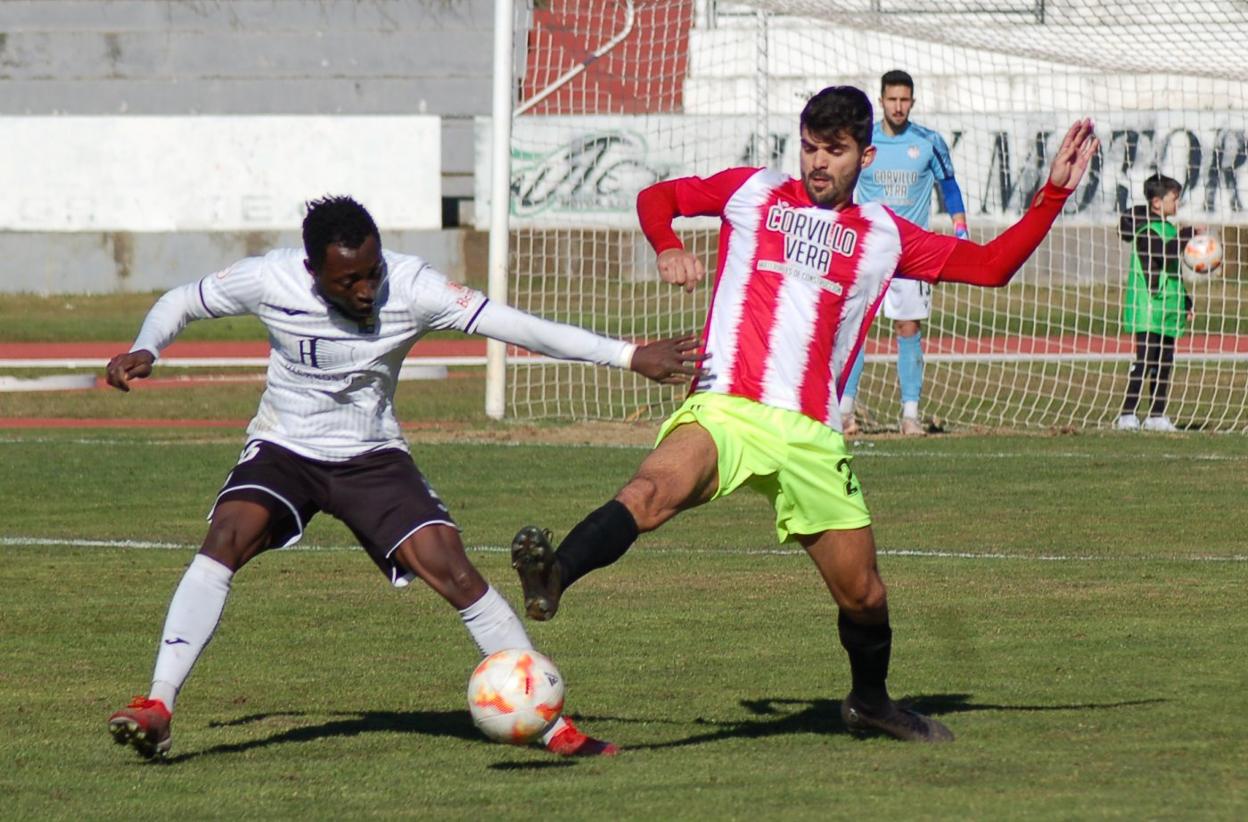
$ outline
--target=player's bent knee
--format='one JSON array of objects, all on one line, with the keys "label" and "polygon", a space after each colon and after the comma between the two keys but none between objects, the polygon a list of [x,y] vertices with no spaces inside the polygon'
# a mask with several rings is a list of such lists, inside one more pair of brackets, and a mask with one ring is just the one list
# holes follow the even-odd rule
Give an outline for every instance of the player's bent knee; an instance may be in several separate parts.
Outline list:
[{"label": "player's bent knee", "polygon": [[659,485],[655,480],[647,476],[635,476],[614,498],[625,506],[633,516],[639,532],[644,533],[657,528],[677,513],[677,508],[661,501]]},{"label": "player's bent knee", "polygon": [[456,529],[442,526],[430,526],[419,531],[398,547],[395,556],[399,564],[419,577],[438,593],[457,607],[465,607],[485,593],[487,583],[468,558]]},{"label": "player's bent knee", "polygon": [[847,612],[851,618],[861,622],[872,622],[887,613],[887,593],[886,588],[878,576],[872,575],[872,578],[865,579],[859,584],[842,588],[836,597],[839,608]]},{"label": "player's bent knee", "polygon": [[233,571],[237,571],[263,549],[259,540],[254,538],[249,539],[230,529],[214,530],[204,540],[199,552]]}]

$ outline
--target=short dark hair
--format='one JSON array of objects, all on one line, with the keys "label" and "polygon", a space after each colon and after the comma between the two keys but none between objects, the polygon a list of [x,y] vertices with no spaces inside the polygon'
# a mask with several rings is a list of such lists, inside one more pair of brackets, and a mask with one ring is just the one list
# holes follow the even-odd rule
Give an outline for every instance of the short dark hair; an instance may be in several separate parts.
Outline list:
[{"label": "short dark hair", "polygon": [[873,110],[870,100],[862,90],[852,86],[829,86],[811,97],[801,113],[800,124],[813,134],[825,138],[843,132],[852,137],[860,148],[865,148],[871,144],[873,125]]},{"label": "short dark hair", "polygon": [[904,86],[910,89],[913,96],[914,82],[912,76],[908,73],[899,69],[895,69],[887,72],[881,77],[881,94],[883,94],[886,88],[890,86]]},{"label": "short dark hair", "polygon": [[359,249],[370,236],[380,240],[378,229],[372,217],[362,205],[349,196],[328,196],[307,202],[307,213],[302,225],[302,236],[307,259],[312,269],[319,272],[325,263],[327,246],[340,245],[352,249]]},{"label": "short dark hair", "polygon": [[1158,172],[1145,179],[1143,183],[1143,193],[1146,203],[1151,206],[1153,198],[1163,198],[1167,194],[1172,192],[1177,193],[1182,193],[1182,185],[1175,179],[1164,175]]}]

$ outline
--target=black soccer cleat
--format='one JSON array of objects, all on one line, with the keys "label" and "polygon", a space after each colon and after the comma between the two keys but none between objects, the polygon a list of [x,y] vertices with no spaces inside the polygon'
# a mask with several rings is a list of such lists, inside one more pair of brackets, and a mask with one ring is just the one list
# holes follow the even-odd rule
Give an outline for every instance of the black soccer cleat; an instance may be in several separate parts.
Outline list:
[{"label": "black soccer cleat", "polygon": [[530,619],[545,621],[551,619],[557,611],[562,590],[561,572],[551,540],[551,531],[532,526],[524,526],[514,537],[511,547],[512,567],[517,571],[523,591],[526,613]]},{"label": "black soccer cleat", "polygon": [[851,692],[841,705],[841,716],[849,732],[859,736],[878,731],[903,741],[930,742],[950,742],[954,740],[952,732],[941,722],[902,706],[891,700],[883,711],[872,711]]}]

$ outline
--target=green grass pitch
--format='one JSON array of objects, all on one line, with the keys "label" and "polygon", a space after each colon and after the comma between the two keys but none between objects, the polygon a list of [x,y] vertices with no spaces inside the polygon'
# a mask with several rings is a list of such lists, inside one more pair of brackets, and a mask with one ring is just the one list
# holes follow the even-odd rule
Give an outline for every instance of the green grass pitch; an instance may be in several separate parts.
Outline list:
[{"label": "green grass pitch", "polygon": [[[856,462],[876,524],[895,628],[892,690],[945,720],[959,737],[951,746],[927,747],[847,736],[836,709],[849,684],[831,601],[804,555],[777,549],[766,504],[746,492],[682,516],[570,591],[556,620],[527,627],[569,680],[568,709],[584,728],[624,746],[615,760],[558,760],[540,750],[488,744],[470,725],[463,690],[476,653],[456,614],[422,586],[394,592],[337,522],[317,520],[300,549],[263,555],[238,575],[222,625],[179,699],[171,762],[147,765],[108,738],[106,715],[145,689],[167,601],[203,532],[206,508],[242,444],[233,431],[0,430],[0,805],[6,818],[266,817],[273,818],[722,818],[1233,819],[1248,816],[1248,565],[1240,521],[1248,440],[1223,436],[940,437],[862,443]],[[502,442],[426,443],[415,440],[414,456],[458,517],[475,562],[514,605],[519,591],[502,549],[518,526],[533,520],[563,533],[625,480],[645,450],[628,447],[521,445]],[[255,395],[225,402],[245,409]]]}]

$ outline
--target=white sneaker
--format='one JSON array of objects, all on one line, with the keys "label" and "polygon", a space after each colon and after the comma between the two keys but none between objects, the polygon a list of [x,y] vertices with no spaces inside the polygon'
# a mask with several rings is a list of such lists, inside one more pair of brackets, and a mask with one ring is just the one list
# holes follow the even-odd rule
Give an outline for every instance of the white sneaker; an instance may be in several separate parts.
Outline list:
[{"label": "white sneaker", "polygon": [[1178,430],[1171,420],[1164,414],[1159,416],[1151,416],[1145,419],[1141,426],[1143,430],[1159,432],[1177,432]]},{"label": "white sneaker", "polygon": [[900,433],[906,436],[922,436],[927,433],[918,419],[913,417],[902,417],[900,425]]},{"label": "white sneaker", "polygon": [[1118,419],[1115,425],[1116,430],[1139,430],[1141,426],[1137,417],[1133,414],[1122,414]]}]

